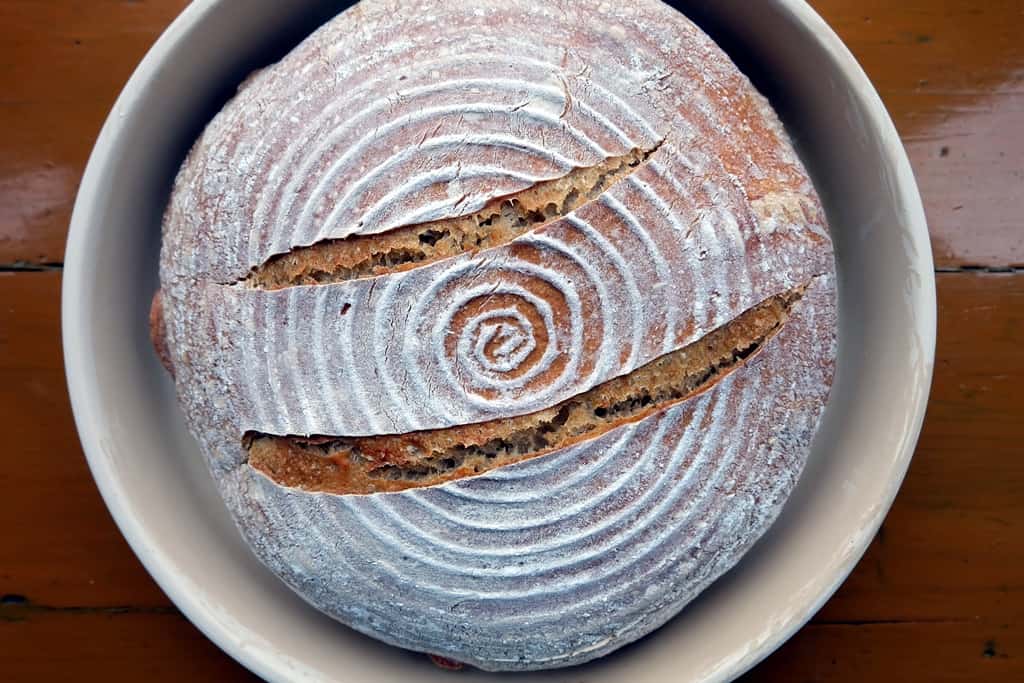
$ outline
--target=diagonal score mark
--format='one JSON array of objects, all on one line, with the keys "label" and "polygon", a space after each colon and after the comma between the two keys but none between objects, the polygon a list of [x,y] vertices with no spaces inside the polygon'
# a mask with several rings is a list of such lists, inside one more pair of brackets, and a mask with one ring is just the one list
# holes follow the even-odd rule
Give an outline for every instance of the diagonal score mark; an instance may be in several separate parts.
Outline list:
[{"label": "diagonal score mark", "polygon": [[617,377],[552,407],[517,417],[404,434],[361,437],[327,436],[280,436],[249,432],[243,439],[250,465],[280,485],[306,491],[339,494],[371,494],[431,486],[476,475],[597,438],[615,428],[639,421],[706,391],[750,360],[780,331],[805,290],[805,285],[765,300],[694,343],[664,355],[630,373]]},{"label": "diagonal score mark", "polygon": [[556,179],[540,182],[522,191],[494,199],[479,211],[466,215],[397,228],[383,233],[326,240],[273,256],[236,283],[253,289],[276,290],[297,286],[330,284],[399,272],[463,254],[499,247],[528,232],[547,225],[596,200],[613,186],[639,170],[661,146],[661,142],[647,150],[635,149],[625,155],[610,158],[595,166],[577,168]]}]

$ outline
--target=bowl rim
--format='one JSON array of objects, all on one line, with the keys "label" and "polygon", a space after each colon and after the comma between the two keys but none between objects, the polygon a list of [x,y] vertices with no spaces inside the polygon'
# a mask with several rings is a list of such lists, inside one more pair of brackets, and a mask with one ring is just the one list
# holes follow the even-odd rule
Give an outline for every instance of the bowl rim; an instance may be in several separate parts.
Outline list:
[{"label": "bowl rim", "polygon": [[[188,590],[187,582],[176,574],[170,555],[150,543],[147,527],[136,518],[112,461],[105,455],[89,383],[86,379],[91,360],[79,333],[88,322],[83,317],[83,282],[89,274],[86,246],[91,236],[91,220],[102,182],[117,154],[120,122],[142,96],[147,85],[190,30],[225,0],[193,0],[173,21],[145,55],[116,100],[91,152],[75,201],[66,245],[61,297],[61,316],[65,369],[73,414],[88,466],[112,518],[145,569],[178,608],[208,639],[250,671],[270,681],[287,681],[295,671],[295,664],[274,653],[264,653],[249,647],[219,619],[214,618],[209,606]],[[742,656],[724,663],[704,680],[732,680],[754,667],[800,630],[829,599],[857,565],[891,507],[909,467],[925,415],[934,366],[937,310],[933,259],[924,208],[908,156],[887,109],[858,61],[824,19],[804,0],[770,0],[834,58],[837,66],[856,98],[863,104],[868,121],[877,133],[892,170],[905,221],[907,237],[913,248],[921,285],[909,296],[915,313],[925,367],[921,377],[921,390],[908,405],[911,420],[893,467],[888,489],[864,521],[842,565],[815,596],[773,629],[772,635]]]}]

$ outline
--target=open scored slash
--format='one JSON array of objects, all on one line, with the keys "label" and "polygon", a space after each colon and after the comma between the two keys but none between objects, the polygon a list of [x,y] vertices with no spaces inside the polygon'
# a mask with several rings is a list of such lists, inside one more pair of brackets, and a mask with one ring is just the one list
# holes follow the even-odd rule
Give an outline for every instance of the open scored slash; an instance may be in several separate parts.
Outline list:
[{"label": "open scored slash", "polygon": [[649,150],[635,149],[624,155],[610,158],[594,166],[577,168],[558,178],[538,183],[520,192],[492,200],[481,210],[471,214],[398,228],[381,234],[358,235],[323,241],[274,256],[252,271],[237,284],[257,289],[274,290],[303,285],[329,284],[399,272],[465,253],[473,253],[503,245],[524,234],[561,218],[596,198],[641,168],[660,147],[660,143]]},{"label": "open scored slash", "polygon": [[475,475],[557,451],[673,407],[705,391],[749,361],[780,331],[806,288],[806,284],[762,302],[697,341],[658,358],[632,372],[610,380],[547,409],[516,417],[405,434],[362,437],[313,436],[307,437],[248,433],[244,439],[251,466],[281,485],[307,491],[340,494],[368,494],[431,486]]}]

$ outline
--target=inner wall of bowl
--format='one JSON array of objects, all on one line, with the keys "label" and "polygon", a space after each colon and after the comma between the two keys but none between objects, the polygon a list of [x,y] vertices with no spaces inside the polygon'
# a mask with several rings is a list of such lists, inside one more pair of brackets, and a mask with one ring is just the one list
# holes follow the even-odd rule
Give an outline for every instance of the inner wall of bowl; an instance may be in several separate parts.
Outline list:
[{"label": "inner wall of bowl", "polygon": [[[248,72],[272,62],[317,26],[349,4],[335,0],[251,0],[241,13],[234,2],[195,2],[128,86],[97,147],[77,206],[68,256],[66,332],[72,393],[83,440],[104,495],[135,550],[171,597],[221,646],[266,677],[282,680],[300,675],[356,681],[411,676],[418,680],[450,680],[419,657],[382,646],[322,616],[283,586],[254,560],[231,523],[175,404],[172,387],[149,348],[145,314],[157,281],[160,218],[174,174],[195,137]],[[712,33],[774,103],[794,135],[827,207],[838,253],[841,307],[840,365],[835,390],[807,472],[778,524],[741,564],[661,631],[601,662],[570,671],[531,675],[532,680],[651,681],[730,676],[755,663],[820,605],[860,553],[901,476],[920,416],[907,411],[922,401],[930,368],[928,321],[915,318],[915,309],[930,291],[928,244],[907,232],[916,208],[904,206],[892,140],[880,140],[873,113],[811,29],[797,17],[807,11],[803,3],[693,0],[672,3]],[[476,672],[459,677],[468,681],[493,680],[494,676]]]}]

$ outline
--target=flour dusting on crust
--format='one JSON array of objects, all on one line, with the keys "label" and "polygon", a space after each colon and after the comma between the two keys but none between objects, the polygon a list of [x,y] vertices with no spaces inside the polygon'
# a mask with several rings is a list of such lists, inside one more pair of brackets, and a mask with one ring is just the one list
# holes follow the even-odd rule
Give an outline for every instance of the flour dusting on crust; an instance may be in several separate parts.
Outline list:
[{"label": "flour dusting on crust", "polygon": [[[165,218],[161,261],[162,315],[181,405],[232,513],[259,559],[315,607],[380,640],[491,670],[529,670],[573,665],[607,654],[660,626],[737,561],[773,522],[802,470],[833,380],[836,324],[833,254],[820,201],[772,109],[715,44],[690,22],[663,3],[418,0],[403,4],[366,0],[323,27],[278,64],[252,77],[205,131],[179,173]],[[371,436],[439,428],[517,416],[549,407],[696,341],[764,300],[806,285],[806,294],[759,356],[700,396],[572,447],[460,481],[401,493],[360,496],[311,494],[279,486],[247,465],[244,434]],[[496,199],[639,150],[655,150],[641,168],[572,212],[499,246],[381,275],[321,285],[262,290],[237,285],[256,267],[297,248],[473,214]]]}]

